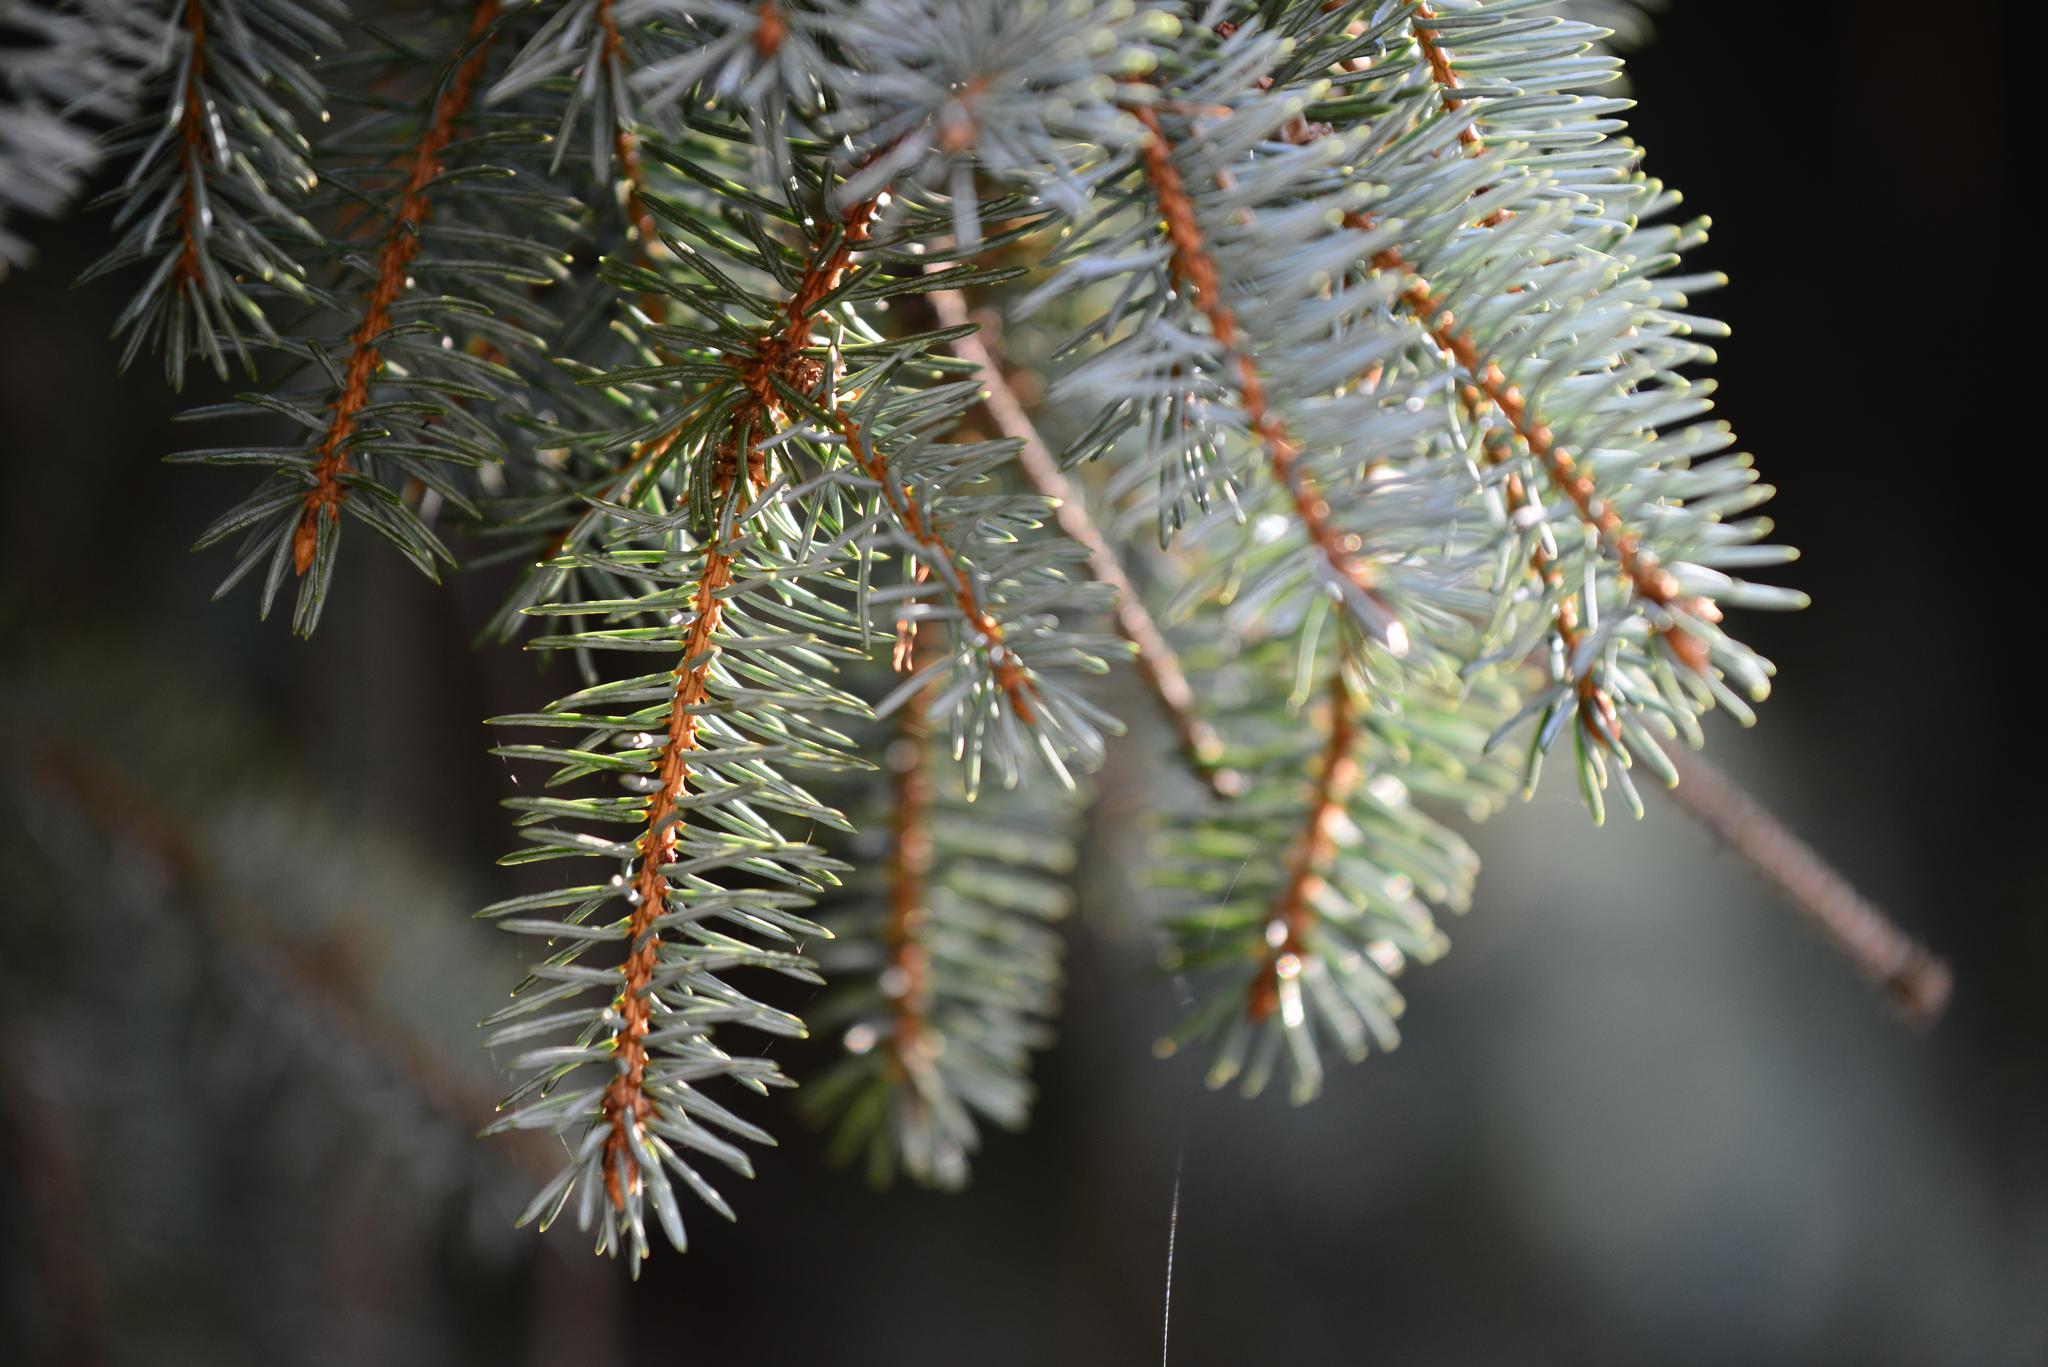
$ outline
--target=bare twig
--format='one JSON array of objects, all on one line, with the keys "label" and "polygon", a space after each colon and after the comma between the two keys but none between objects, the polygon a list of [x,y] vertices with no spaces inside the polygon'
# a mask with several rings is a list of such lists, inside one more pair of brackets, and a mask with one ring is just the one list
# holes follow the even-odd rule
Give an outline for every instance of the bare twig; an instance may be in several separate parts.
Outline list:
[{"label": "bare twig", "polygon": [[1905,932],[1758,801],[1714,765],[1684,749],[1672,745],[1666,749],[1681,779],[1670,795],[1679,808],[1715,834],[1788,900],[1864,977],[1885,991],[1900,1015],[1914,1028],[1927,1030],[1940,1018],[1950,998],[1953,981],[1949,965]]}]

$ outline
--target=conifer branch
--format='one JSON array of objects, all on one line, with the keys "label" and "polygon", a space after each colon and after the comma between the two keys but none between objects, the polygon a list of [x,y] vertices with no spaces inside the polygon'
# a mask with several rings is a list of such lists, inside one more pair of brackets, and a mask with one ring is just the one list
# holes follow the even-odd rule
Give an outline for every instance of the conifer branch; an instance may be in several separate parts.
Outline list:
[{"label": "conifer branch", "polygon": [[624,964],[613,1033],[619,1068],[603,1096],[602,1111],[611,1132],[604,1145],[603,1171],[608,1195],[615,1209],[625,1211],[628,1191],[638,1192],[640,1143],[637,1130],[657,1107],[646,1091],[647,1039],[653,1028],[652,990],[661,938],[656,923],[667,912],[670,884],[663,867],[674,862],[681,819],[678,804],[687,792],[690,754],[698,748],[698,710],[702,704],[732,573],[731,554],[720,540],[705,544],[688,623],[682,634],[665,736],[643,832],[636,843],[639,857],[627,927],[628,956]]},{"label": "conifer branch", "polygon": [[[288,1011],[304,1018],[321,1037],[345,1040],[408,1090],[453,1133],[467,1137],[492,1110],[492,1101],[451,1063],[449,1053],[382,1008],[344,961],[307,949],[269,927],[272,912],[245,905],[243,893],[223,881],[206,846],[206,833],[186,816],[148,793],[132,775],[67,741],[43,736],[21,747],[44,795],[67,793],[94,828],[123,851],[159,862],[171,886],[187,895],[173,899],[192,933],[223,960],[239,960]],[[527,1175],[547,1175],[552,1159],[539,1144],[522,1142],[509,1155]]]},{"label": "conifer branch", "polygon": [[[338,0],[181,0],[170,6],[132,6],[163,32],[163,59],[170,64],[157,89],[163,113],[116,130],[108,146],[137,153],[126,175],[101,201],[116,204],[117,241],[80,279],[93,279],[123,267],[147,263],[148,274],[114,324],[124,338],[123,368],[148,344],[160,345],[172,386],[182,387],[186,362],[195,352],[225,379],[230,349],[254,373],[245,330],[252,327],[266,344],[279,341],[263,301],[281,294],[305,304],[319,297],[306,281],[306,257],[323,239],[296,208],[318,183],[313,151],[298,128],[300,114],[322,108],[324,96],[303,57],[316,44],[337,40]],[[116,52],[124,42],[118,28],[103,41]],[[111,20],[103,11],[91,17],[97,26]]]},{"label": "conifer branch", "polygon": [[[1718,622],[1720,612],[1710,600],[1698,597],[1682,601],[1676,578],[1659,566],[1655,554],[1642,546],[1639,532],[1627,526],[1599,496],[1589,472],[1557,442],[1540,415],[1529,412],[1520,388],[1509,381],[1497,362],[1483,354],[1422,277],[1394,246],[1373,253],[1375,268],[1404,280],[1398,302],[1419,321],[1440,349],[1463,369],[1473,387],[1483,394],[1542,465],[1554,486],[1569,498],[1582,520],[1597,533],[1641,596],[1661,608]],[[1409,19],[1409,28],[1447,114],[1455,115],[1466,105],[1451,54],[1431,27],[1437,17],[1427,0],[1420,0]],[[1698,673],[1708,664],[1705,642],[1667,624],[1659,632],[1676,658]],[[1464,122],[1457,139],[1468,154],[1477,155],[1485,146],[1475,121]],[[1347,225],[1368,233],[1378,226],[1372,215],[1354,212],[1345,215]],[[1478,227],[1496,227],[1509,216],[1503,207],[1479,219]],[[1569,610],[1559,601],[1560,634],[1570,633],[1563,616]],[[1544,573],[1549,556],[1540,546],[1538,572]]]},{"label": "conifer branch", "polygon": [[[1068,480],[1004,373],[1001,361],[980,333],[968,332],[949,343],[954,355],[978,368],[985,391],[984,404],[998,431],[1019,443],[1017,462],[1033,487],[1052,502],[1055,519],[1067,536],[1085,549],[1090,574],[1115,592],[1114,620],[1121,635],[1134,647],[1136,668],[1173,731],[1191,767],[1217,797],[1228,799],[1241,793],[1244,779],[1221,763],[1222,743],[1214,727],[1201,716],[1178,655],[1152,617],[1111,543],[1094,521],[1081,492]],[[943,327],[960,329],[970,322],[965,297],[955,290],[939,290],[928,296]]]},{"label": "conifer branch", "polygon": [[1680,780],[1669,789],[1672,802],[1722,840],[1795,908],[1865,979],[1882,990],[1900,1016],[1915,1029],[1930,1029],[1944,1013],[1954,984],[1950,966],[1898,926],[1814,850],[1715,765],[1678,745],[1665,747]]},{"label": "conifer branch", "polygon": [[344,480],[350,468],[349,441],[382,363],[378,345],[392,326],[392,308],[408,287],[407,268],[421,248],[420,230],[431,210],[428,189],[439,172],[441,153],[455,135],[457,122],[469,106],[494,37],[493,28],[501,8],[500,0],[479,0],[463,42],[469,52],[437,99],[430,119],[415,148],[397,213],[377,259],[374,284],[365,297],[364,318],[353,335],[342,388],[332,407],[332,417],[316,453],[312,485],[306,492],[292,547],[294,570],[301,578],[312,569],[317,556],[322,518],[334,524],[348,491]]},{"label": "conifer branch", "polygon": [[1270,408],[1257,364],[1245,348],[1235,314],[1222,295],[1220,281],[1179,169],[1173,161],[1173,145],[1153,107],[1136,103],[1128,109],[1149,134],[1139,150],[1144,172],[1172,245],[1171,270],[1176,283],[1190,291],[1196,307],[1207,320],[1216,343],[1229,354],[1235,374],[1234,383],[1247,419],[1277,481],[1288,492],[1297,520],[1331,567],[1354,585],[1376,619],[1369,624],[1382,644],[1396,657],[1407,653],[1410,638],[1398,615],[1374,591],[1377,579],[1371,567],[1360,558],[1361,540],[1336,528],[1328,505],[1311,476],[1297,465],[1300,449],[1288,433],[1284,419]]},{"label": "conifer branch", "polygon": [[[1404,281],[1399,298],[1441,350],[1459,366],[1474,387],[1484,394],[1532,455],[1538,459],[1554,487],[1568,498],[1580,517],[1613,556],[1639,596],[1672,614],[1685,614],[1710,622],[1719,621],[1719,608],[1706,596],[1683,597],[1677,580],[1600,495],[1589,470],[1557,441],[1551,429],[1527,403],[1519,386],[1508,379],[1498,362],[1484,354],[1432,289],[1428,280],[1415,271],[1397,248],[1387,247],[1373,253],[1375,268]],[[1703,641],[1667,621],[1658,631],[1676,659],[1698,673],[1708,668],[1707,647]],[[1371,232],[1377,225],[1369,215],[1351,214],[1346,221],[1357,230]]]},{"label": "conifer branch", "polygon": [[931,561],[949,566],[946,575],[964,627],[969,629],[990,666],[994,682],[1008,700],[1013,713],[1027,727],[1036,727],[1039,712],[1037,683],[1007,641],[1007,630],[990,609],[972,568],[931,515],[923,500],[893,471],[887,458],[843,406],[832,417],[857,467],[878,486],[897,523]]},{"label": "conifer branch", "polygon": [[[1677,581],[1641,543],[1641,537],[1600,498],[1589,472],[1558,443],[1540,415],[1530,412],[1519,387],[1509,381],[1498,363],[1484,355],[1423,278],[1393,246],[1374,252],[1374,268],[1404,280],[1398,299],[1447,357],[1459,365],[1469,379],[1459,395],[1469,414],[1480,417],[1475,393],[1496,409],[1588,525],[1596,532],[1642,597],[1664,609],[1718,622],[1719,610],[1704,596],[1681,601]],[[1408,26],[1448,114],[1456,114],[1467,102],[1454,94],[1462,87],[1449,53],[1429,27],[1436,16],[1425,0],[1414,9]],[[1708,666],[1705,642],[1667,624],[1659,632],[1679,660],[1698,672]],[[1559,631],[1568,648],[1576,643],[1576,611],[1561,597],[1556,610]],[[1476,156],[1485,147],[1475,122],[1465,122],[1458,131],[1460,145]],[[1371,214],[1352,211],[1343,215],[1346,225],[1361,232],[1373,233],[1379,225]],[[1549,553],[1539,545],[1535,552],[1537,574],[1553,587]],[[1479,227],[1495,227],[1507,218],[1503,208],[1480,218]],[[1489,440],[1488,455],[1492,464],[1501,464],[1511,453]],[[1610,727],[1602,742],[1619,738],[1610,701],[1603,710]],[[1584,698],[1605,701],[1589,677],[1580,681]],[[1517,483],[1509,491],[1512,507],[1526,506],[1527,494]],[[1308,137],[1323,136],[1328,126],[1311,127]]]},{"label": "conifer branch", "polygon": [[[645,1040],[652,1028],[652,990],[660,942],[656,923],[668,910],[669,883],[662,867],[673,861],[689,773],[688,755],[697,748],[698,721],[734,566],[729,549],[720,539],[705,543],[688,625],[681,640],[667,730],[644,830],[637,843],[640,854],[628,924],[629,953],[613,1033],[621,1068],[605,1092],[602,1108],[611,1132],[604,1145],[604,1177],[613,1207],[623,1213],[639,1179],[637,1127],[657,1110],[645,1087],[648,1056]],[[769,434],[772,415],[781,411],[777,382],[808,392],[812,386],[800,372],[809,342],[819,303],[837,286],[877,207],[873,196],[847,209],[834,247],[814,259],[789,296],[782,325],[762,337],[740,377],[749,398],[734,415],[718,451],[717,499],[735,499],[734,519],[744,511],[744,490],[763,482],[757,442]],[[639,447],[629,465],[644,468],[675,439],[675,429]],[[839,416],[850,445],[858,443],[859,429],[843,413]]]}]

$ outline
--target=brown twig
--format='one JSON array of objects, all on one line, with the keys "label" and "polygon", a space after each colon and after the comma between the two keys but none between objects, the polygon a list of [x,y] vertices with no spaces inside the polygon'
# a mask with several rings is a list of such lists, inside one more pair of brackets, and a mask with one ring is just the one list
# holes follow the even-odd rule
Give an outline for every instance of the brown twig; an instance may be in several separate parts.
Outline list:
[{"label": "brown twig", "polygon": [[[1090,574],[1115,592],[1114,620],[1120,633],[1135,647],[1137,669],[1174,732],[1192,768],[1219,798],[1232,798],[1243,791],[1242,776],[1221,764],[1222,743],[1213,726],[1201,716],[1178,656],[1151,615],[1115,551],[1090,514],[1083,494],[1068,480],[1005,375],[995,352],[979,333],[971,333],[953,340],[949,348],[957,358],[979,367],[986,392],[983,403],[999,432],[1020,443],[1018,464],[1034,488],[1051,501],[1056,522],[1068,537],[1085,549]],[[943,327],[958,328],[970,322],[965,297],[955,290],[939,290],[927,295]]]},{"label": "brown twig", "polygon": [[179,209],[182,249],[172,273],[170,290],[174,294],[185,285],[202,288],[204,271],[199,238],[200,203],[199,188],[210,159],[206,130],[206,111],[201,89],[207,67],[208,22],[201,0],[185,0],[185,23],[189,37],[180,128],[186,164]]},{"label": "brown twig", "polygon": [[1216,342],[1230,355],[1242,407],[1278,481],[1287,492],[1306,534],[1336,572],[1341,574],[1384,614],[1383,641],[1391,652],[1404,655],[1408,647],[1406,628],[1374,591],[1378,577],[1360,554],[1363,544],[1357,535],[1340,531],[1312,476],[1299,465],[1300,448],[1288,433],[1283,418],[1269,406],[1263,382],[1233,312],[1224,299],[1215,263],[1207,248],[1192,202],[1172,156],[1173,146],[1152,106],[1136,104],[1127,107],[1150,135],[1140,152],[1142,164],[1172,245],[1170,268],[1177,284],[1190,291],[1192,301],[1207,320]]},{"label": "brown twig", "polygon": [[1254,1023],[1266,1020],[1278,1004],[1281,975],[1292,965],[1295,972],[1309,951],[1306,940],[1318,917],[1312,902],[1319,892],[1323,870],[1335,851],[1334,826],[1361,774],[1354,754],[1358,731],[1354,703],[1341,669],[1333,674],[1329,692],[1329,721],[1325,744],[1316,763],[1313,790],[1303,830],[1288,857],[1286,876],[1273,906],[1271,924],[1279,929],[1278,943],[1271,943],[1253,976],[1246,1000],[1247,1014]]},{"label": "brown twig", "polygon": [[929,709],[939,689],[934,679],[903,708],[898,720],[898,737],[889,754],[894,802],[891,818],[891,846],[888,858],[888,916],[883,938],[887,958],[880,985],[890,1004],[893,1026],[888,1048],[891,1059],[908,1074],[928,1064],[930,1056],[927,1037],[930,996],[930,955],[922,934],[929,919],[929,881],[935,858],[930,818],[935,789],[930,768]]},{"label": "brown twig", "polygon": [[1951,995],[1954,977],[1948,964],[1902,930],[1808,845],[1717,767],[1683,747],[1667,746],[1666,751],[1679,774],[1679,783],[1668,792],[1679,808],[1714,833],[1769,883],[1869,981],[1883,990],[1900,1016],[1917,1029],[1929,1029],[1941,1016]]},{"label": "brown twig", "polygon": [[294,536],[293,553],[296,572],[303,577],[315,563],[321,519],[336,520],[348,488],[341,482],[349,467],[348,443],[383,360],[378,345],[392,324],[390,310],[409,283],[408,268],[421,248],[421,230],[431,210],[427,189],[440,170],[440,158],[473,95],[493,38],[490,30],[500,11],[500,0],[480,0],[463,42],[474,47],[438,97],[430,120],[415,149],[397,214],[379,253],[375,283],[367,295],[363,319],[351,338],[351,351],[341,392],[332,406],[333,417],[319,446],[313,486],[304,497],[304,509]]},{"label": "brown twig", "polygon": [[963,623],[985,638],[985,649],[996,685],[1008,699],[1019,721],[1028,726],[1035,725],[1038,713],[1038,687],[1007,641],[1005,628],[986,604],[972,571],[952,546],[916,493],[895,474],[884,455],[845,408],[835,411],[834,420],[857,466],[878,485],[898,524],[926,554],[951,564],[954,599]]},{"label": "brown twig", "polygon": [[[615,120],[613,146],[624,183],[623,209],[634,237],[641,264],[651,269],[654,264],[652,250],[659,237],[656,220],[646,200],[647,184],[644,160],[640,152],[638,135],[625,122]],[[597,17],[602,30],[604,59],[615,82],[624,78],[625,63],[623,38],[614,11],[614,0],[598,0]],[[666,321],[666,296],[652,290],[641,296],[642,309],[655,324]]]}]

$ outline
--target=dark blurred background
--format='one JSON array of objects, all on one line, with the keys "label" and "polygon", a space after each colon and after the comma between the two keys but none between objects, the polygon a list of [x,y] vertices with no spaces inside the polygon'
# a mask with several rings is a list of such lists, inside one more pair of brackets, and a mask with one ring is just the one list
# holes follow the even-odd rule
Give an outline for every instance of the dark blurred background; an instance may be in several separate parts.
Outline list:
[{"label": "dark blurred background", "polygon": [[147,365],[114,382],[108,329],[128,281],[69,288],[101,242],[97,222],[34,227],[41,264],[0,286],[0,765],[7,811],[0,841],[0,1361],[78,1364],[734,1362],[1128,1364],[1159,1360],[1172,1241],[1171,1363],[2027,1364],[2048,1361],[2048,953],[2038,773],[2036,500],[2004,473],[2036,453],[2025,359],[2009,320],[2030,302],[2012,237],[2017,29],[1993,0],[1848,0],[1787,8],[1677,0],[1631,65],[1651,167],[1717,220],[1703,263],[1726,270],[1723,408],[1763,463],[1811,612],[1744,623],[1782,676],[1755,732],[1717,726],[1715,753],[1956,968],[1956,1004],[1934,1035],[1917,1038],[1772,896],[1671,808],[1593,831],[1565,781],[1479,833],[1488,873],[1448,960],[1409,978],[1408,1044],[1340,1074],[1312,1109],[1203,1091],[1197,1057],[1156,1062],[1148,1046],[1174,1009],[1127,908],[1143,740],[1106,773],[1070,946],[1070,1005],[1030,1132],[992,1138],[966,1195],[878,1194],[818,1163],[818,1143],[786,1114],[731,1227],[699,1209],[687,1257],[659,1250],[637,1286],[566,1227],[543,1238],[507,1229],[528,1188],[520,1150],[470,1140],[498,1085],[470,1030],[511,982],[514,949],[467,918],[502,888],[505,775],[478,720],[558,691],[516,652],[466,648],[498,585],[473,574],[437,591],[361,535],[315,642],[255,621],[249,594],[207,605],[226,558],[184,549],[242,482],[157,463],[193,438]]}]

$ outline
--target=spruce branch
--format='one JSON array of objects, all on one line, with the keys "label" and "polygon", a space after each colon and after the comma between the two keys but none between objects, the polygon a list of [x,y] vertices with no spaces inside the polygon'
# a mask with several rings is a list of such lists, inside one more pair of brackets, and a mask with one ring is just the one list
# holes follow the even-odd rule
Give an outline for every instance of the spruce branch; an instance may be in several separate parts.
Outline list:
[{"label": "spruce branch", "polygon": [[[24,770],[44,796],[72,799],[82,819],[121,851],[158,863],[177,895],[172,901],[194,936],[228,967],[232,981],[249,985],[247,994],[260,1010],[286,1012],[298,1025],[287,1034],[307,1033],[324,1042],[343,1041],[378,1073],[394,1079],[451,1135],[466,1141],[493,1109],[490,1098],[441,1045],[383,1007],[346,960],[307,947],[278,929],[276,910],[251,905],[250,896],[221,871],[205,829],[148,791],[134,776],[76,743],[44,735],[19,746]],[[544,1176],[552,1170],[550,1157],[539,1144],[520,1142],[507,1155],[526,1177]],[[336,1053],[326,1048],[310,1051],[313,1059],[334,1061]]]},{"label": "spruce branch", "polygon": [[[1527,402],[1520,387],[1508,379],[1499,362],[1484,353],[1431,286],[1395,248],[1382,248],[1373,254],[1374,267],[1402,281],[1400,298],[1441,349],[1458,364],[1471,384],[1487,397],[1587,526],[1595,532],[1641,598],[1676,618],[1682,616],[1716,624],[1722,619],[1718,607],[1706,595],[1684,595],[1678,581],[1644,543],[1641,533],[1627,524],[1600,493],[1588,468],[1559,442],[1553,430]],[[1708,666],[1708,644],[1672,620],[1658,627],[1658,633],[1676,659],[1696,673]],[[1361,214],[1351,226],[1370,233],[1375,226],[1370,217]]]},{"label": "spruce branch", "polygon": [[1054,517],[1067,536],[1086,550],[1089,573],[1115,593],[1114,616],[1118,630],[1133,647],[1135,666],[1176,737],[1190,766],[1219,798],[1230,799],[1242,790],[1242,777],[1221,764],[1222,744],[1214,726],[1202,716],[1178,656],[1152,616],[1109,539],[1096,524],[1079,489],[1066,476],[1003,371],[1002,363],[981,332],[967,330],[971,322],[965,297],[956,290],[938,290],[928,296],[942,326],[959,334],[949,344],[954,355],[976,367],[985,391],[983,403],[999,431],[1018,443],[1017,463],[1034,489],[1051,501]]},{"label": "spruce branch", "polygon": [[638,872],[628,899],[633,908],[625,927],[628,949],[612,1032],[617,1070],[600,1103],[608,1133],[601,1159],[607,1193],[615,1210],[625,1212],[628,1192],[638,1195],[642,1185],[639,1153],[647,1146],[641,1127],[658,1111],[647,1090],[648,1038],[654,1027],[652,995],[661,939],[659,923],[669,909],[670,885],[665,868],[675,861],[682,802],[688,790],[691,754],[698,749],[698,721],[732,574],[732,558],[720,539],[704,545],[668,709],[668,723],[643,830],[637,842]]},{"label": "spruce branch", "polygon": [[1172,248],[1171,267],[1175,280],[1190,292],[1195,306],[1207,318],[1213,339],[1228,354],[1238,398],[1276,481],[1285,490],[1302,528],[1331,569],[1354,587],[1345,598],[1358,612],[1362,626],[1396,658],[1409,652],[1409,632],[1397,613],[1376,592],[1378,576],[1361,555],[1361,539],[1339,529],[1313,476],[1299,466],[1300,448],[1289,434],[1284,418],[1269,407],[1258,365],[1244,345],[1234,311],[1222,297],[1221,282],[1173,153],[1174,147],[1156,111],[1150,104],[1134,104],[1129,109],[1148,134],[1139,155]]},{"label": "spruce branch", "polygon": [[33,256],[28,243],[8,229],[8,216],[20,212],[52,220],[69,208],[110,150],[103,129],[131,118],[148,79],[172,60],[172,29],[160,8],[117,0],[11,0],[1,12],[13,38],[0,52],[0,279],[9,267],[29,265]]},{"label": "spruce branch", "polygon": [[[1075,855],[1065,831],[1077,806],[1069,794],[1039,785],[994,791],[967,802],[959,766],[948,763],[931,720],[941,687],[934,679],[900,710],[885,753],[887,849],[879,856],[872,889],[829,917],[838,937],[823,959],[834,988],[813,1014],[817,1025],[842,1026],[843,1057],[806,1084],[799,1103],[810,1119],[834,1127],[827,1158],[840,1163],[863,1157],[870,1182],[885,1186],[900,1172],[919,1184],[949,1190],[965,1185],[983,1120],[1013,1130],[1024,1126],[1035,1094],[1028,1075],[1031,1054],[1049,1043],[1060,978],[1058,938],[1042,923],[1069,910],[1065,879]],[[929,635],[908,620],[898,630],[904,666],[916,672],[935,648]]]},{"label": "spruce branch", "polygon": [[1011,716],[1027,730],[1038,731],[1042,706],[1038,682],[1009,641],[1008,632],[991,608],[974,567],[966,561],[910,484],[903,480],[849,410],[841,407],[832,414],[834,423],[858,469],[876,484],[893,518],[928,563],[942,568],[937,576],[949,586],[964,634],[970,636]]},{"label": "spruce branch", "polygon": [[462,43],[466,53],[435,100],[430,117],[413,150],[398,208],[376,259],[374,283],[365,296],[362,320],[352,335],[341,388],[316,454],[311,486],[302,497],[303,510],[292,538],[292,564],[300,578],[313,569],[323,541],[322,526],[335,529],[348,488],[345,478],[350,470],[350,442],[362,411],[370,402],[370,385],[384,363],[379,347],[393,325],[392,308],[409,287],[408,268],[422,247],[421,229],[432,209],[430,189],[441,170],[441,158],[473,96],[494,38],[501,0],[479,0]]},{"label": "spruce branch", "polygon": [[299,126],[302,116],[326,117],[324,91],[312,74],[312,55],[340,40],[335,25],[345,14],[336,0],[181,1],[164,21],[179,56],[163,81],[164,117],[136,122],[114,134],[109,151],[134,155],[134,165],[104,200],[116,204],[117,243],[81,279],[145,263],[150,272],[116,322],[124,368],[146,344],[162,350],[169,381],[182,388],[187,359],[197,355],[226,379],[230,350],[253,376],[251,341],[275,345],[279,335],[269,312],[279,300],[308,306],[324,297],[308,279],[308,263],[323,241],[303,212],[318,180],[312,148]]}]

